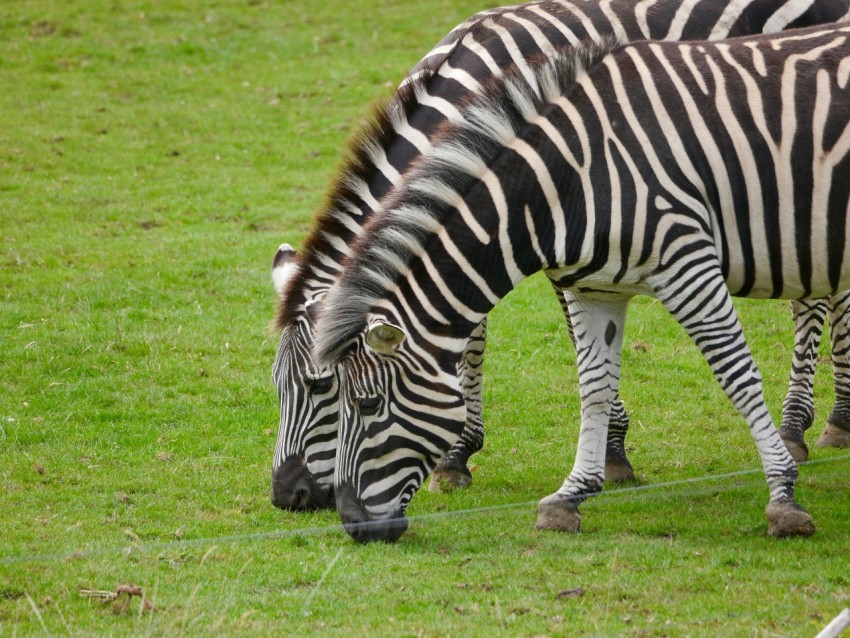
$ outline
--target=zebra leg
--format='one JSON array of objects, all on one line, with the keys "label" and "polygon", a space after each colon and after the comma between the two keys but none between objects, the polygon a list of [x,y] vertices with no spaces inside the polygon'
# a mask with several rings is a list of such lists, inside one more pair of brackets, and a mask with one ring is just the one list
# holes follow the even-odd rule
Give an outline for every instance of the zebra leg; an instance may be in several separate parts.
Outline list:
[{"label": "zebra leg", "polygon": [[804,433],[812,424],[814,416],[813,385],[818,353],[826,310],[825,299],[791,301],[791,305],[795,329],[795,339],[790,378],[788,389],[783,405],[782,418],[779,434],[795,461],[800,462],[808,459],[808,449],[804,439]]},{"label": "zebra leg", "polygon": [[565,300],[573,326],[576,346],[581,398],[581,424],[577,451],[573,469],[557,492],[541,500],[538,506],[537,528],[574,532],[580,529],[581,517],[578,511],[579,504],[588,497],[600,492],[605,478],[606,440],[611,408],[617,396],[622,343],[628,297],[600,300],[567,293]]},{"label": "zebra leg", "polygon": [[[614,400],[609,417],[605,469],[605,480],[614,483],[621,483],[635,480],[634,470],[626,455],[625,440],[629,426],[629,416],[618,394]],[[576,343],[567,303],[562,292],[555,286],[555,291],[563,311],[569,336],[574,348]]]},{"label": "zebra leg", "polygon": [[832,447],[841,448],[850,447],[850,291],[830,297],[829,309],[830,329],[834,375],[835,405],[827,420],[827,427],[816,442],[816,447]]},{"label": "zebra leg", "polygon": [[470,486],[473,476],[467,465],[470,456],[483,447],[484,431],[482,413],[483,358],[486,341],[486,317],[473,332],[465,348],[458,371],[458,375],[466,402],[467,414],[465,427],[460,438],[433,470],[429,484],[429,491],[437,492]]},{"label": "zebra leg", "polygon": [[777,537],[812,534],[816,530],[810,515],[795,502],[795,485],[798,474],[797,465],[783,443],[765,405],[761,377],[744,337],[730,294],[720,273],[720,267],[716,266],[710,270],[694,273],[679,271],[674,281],[660,281],[653,286],[659,299],[684,328],[699,348],[716,378],[739,412],[746,420],[760,455],[770,492],[770,499],[765,512],[769,523],[768,534]]},{"label": "zebra leg", "polygon": [[629,426],[629,416],[618,394],[614,399],[609,416],[609,421],[606,446],[605,479],[609,482],[622,483],[636,480],[633,468],[626,455],[625,444],[625,439]]}]

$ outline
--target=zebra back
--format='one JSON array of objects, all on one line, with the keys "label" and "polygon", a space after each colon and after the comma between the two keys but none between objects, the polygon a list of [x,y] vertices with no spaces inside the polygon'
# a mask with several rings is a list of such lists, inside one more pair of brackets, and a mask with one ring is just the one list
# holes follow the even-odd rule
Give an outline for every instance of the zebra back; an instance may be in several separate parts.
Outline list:
[{"label": "zebra back", "polygon": [[279,328],[295,320],[300,303],[318,297],[336,278],[347,248],[376,209],[380,209],[379,201],[399,180],[408,167],[430,148],[431,140],[442,124],[460,117],[458,107],[482,92],[484,84],[514,68],[528,81],[533,81],[529,64],[571,49],[579,56],[585,47],[613,38],[620,42],[648,39],[662,40],[715,39],[837,21],[850,17],[850,0],[697,0],[683,3],[679,0],[584,0],[577,2],[545,0],[484,11],[461,24],[418,63],[393,97],[377,105],[365,124],[351,141],[300,256],[301,270],[290,282],[275,320]]}]

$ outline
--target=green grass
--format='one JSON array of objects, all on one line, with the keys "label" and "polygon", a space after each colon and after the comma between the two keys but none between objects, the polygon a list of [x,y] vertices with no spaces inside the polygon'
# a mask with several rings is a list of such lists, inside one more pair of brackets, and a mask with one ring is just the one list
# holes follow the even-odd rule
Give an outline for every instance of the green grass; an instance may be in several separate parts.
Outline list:
[{"label": "green grass", "polygon": [[[386,2],[111,2],[14,2],[0,6],[0,445],[0,635],[368,635],[811,636],[850,601],[847,561],[850,470],[840,451],[815,451],[826,463],[803,467],[798,494],[820,528],[814,538],[779,541],[766,537],[766,488],[759,472],[687,484],[688,479],[758,468],[757,455],[745,427],[680,329],[652,300],[637,300],[630,312],[621,392],[631,412],[630,456],[646,490],[612,492],[585,504],[581,535],[542,533],[533,530],[535,501],[559,487],[575,450],[577,411],[575,360],[554,299],[541,277],[526,282],[493,312],[485,388],[486,449],[475,457],[475,485],[465,493],[416,495],[411,530],[395,545],[357,546],[338,529],[334,512],[296,515],[275,510],[269,503],[269,475],[278,411],[269,373],[277,339],[265,328],[274,313],[269,263],[280,241],[301,242],[345,144],[376,96],[382,95],[454,24],[483,6],[470,1]],[[738,304],[766,383],[767,400],[778,419],[790,360],[791,324],[786,303],[749,302]],[[122,614],[79,593],[133,583],[145,588],[157,610],[139,615],[138,599]],[[824,364],[817,377],[818,434],[831,403],[831,369]]]}]

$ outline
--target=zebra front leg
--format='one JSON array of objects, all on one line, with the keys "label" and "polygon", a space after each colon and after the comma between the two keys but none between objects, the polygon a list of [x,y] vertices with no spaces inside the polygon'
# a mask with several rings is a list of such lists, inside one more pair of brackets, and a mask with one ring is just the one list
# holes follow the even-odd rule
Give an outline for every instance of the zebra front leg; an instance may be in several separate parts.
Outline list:
[{"label": "zebra front leg", "polygon": [[572,322],[576,344],[581,400],[581,424],[577,451],[573,469],[557,492],[540,500],[536,528],[575,532],[580,530],[581,518],[578,509],[580,503],[588,497],[600,492],[605,478],[606,440],[611,409],[618,391],[621,352],[628,296],[604,300],[588,299],[584,296],[568,294],[564,297]]},{"label": "zebra front leg", "polygon": [[808,459],[808,449],[804,439],[804,433],[812,424],[814,416],[813,386],[819,347],[827,308],[824,299],[790,301],[791,305],[795,329],[794,334],[795,338],[789,384],[782,411],[782,420],[779,430],[782,439],[795,461],[800,462]]},{"label": "zebra front leg", "polygon": [[620,483],[634,481],[636,477],[632,466],[626,455],[625,440],[629,425],[629,416],[618,394],[614,399],[609,417],[609,421],[606,446],[605,478],[607,482]]},{"label": "zebra front leg", "polygon": [[761,378],[745,339],[727,287],[716,264],[707,270],[705,262],[695,262],[693,271],[680,271],[673,282],[668,279],[653,285],[659,299],[684,328],[700,349],[716,378],[741,415],[745,418],[760,455],[770,492],[770,499],[765,512],[769,522],[768,533],[777,537],[811,535],[815,530],[811,517],[795,500],[795,484],[798,474],[797,466],[781,439],[765,405]]},{"label": "zebra front leg", "polygon": [[817,441],[816,447],[832,447],[841,448],[850,447],[850,291],[831,296],[829,306],[830,330],[834,376],[835,405],[827,420],[826,428]]},{"label": "zebra front leg", "polygon": [[486,317],[476,328],[471,335],[464,351],[458,371],[458,377],[462,387],[467,409],[466,424],[460,438],[437,465],[432,473],[429,485],[429,491],[438,492],[467,487],[472,483],[472,474],[468,464],[469,457],[483,447],[484,432],[482,412],[483,358],[486,341]]},{"label": "zebra front leg", "polygon": [[[634,470],[626,455],[625,440],[629,426],[629,416],[620,397],[616,396],[610,413],[606,446],[605,479],[610,482],[621,483],[635,480]],[[575,348],[576,342],[567,302],[563,293],[553,281],[553,286],[562,309],[564,316],[569,337]]]}]

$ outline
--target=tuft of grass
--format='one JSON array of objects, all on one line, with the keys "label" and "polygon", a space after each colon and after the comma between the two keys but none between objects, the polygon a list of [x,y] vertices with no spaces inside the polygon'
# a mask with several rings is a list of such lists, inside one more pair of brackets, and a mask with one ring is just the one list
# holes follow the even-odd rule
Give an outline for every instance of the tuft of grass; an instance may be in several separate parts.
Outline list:
[{"label": "tuft of grass", "polygon": [[[356,546],[343,534],[332,511],[298,515],[275,510],[269,503],[269,473],[278,415],[269,373],[277,339],[265,329],[274,312],[269,263],[280,241],[301,242],[347,139],[381,95],[457,22],[483,7],[469,1],[274,3],[257,0],[223,3],[215,0],[55,2],[28,0],[0,7],[0,198],[0,530],[0,635],[367,635],[811,636],[850,601],[846,566],[849,462],[840,452],[815,450],[816,464],[802,467],[798,494],[820,528],[812,539],[767,539],[763,514],[767,491],[759,471],[713,480],[686,481],[759,467],[747,430],[678,326],[652,300],[636,299],[629,315],[621,393],[633,415],[628,451],[645,490],[610,490],[583,506],[584,532],[571,536],[534,531],[534,502],[556,489],[569,469],[578,433],[575,358],[547,283],[539,276],[527,281],[494,311],[486,367],[486,448],[477,456],[474,486],[465,492],[416,495],[411,528],[397,545]],[[768,401],[777,420],[790,363],[792,328],[785,303],[742,301],[738,307],[765,380]],[[141,587],[156,609],[146,610],[135,597],[123,610],[81,594],[85,590],[115,592],[121,584]],[[830,408],[832,375],[826,363],[816,378],[817,432]]]}]

